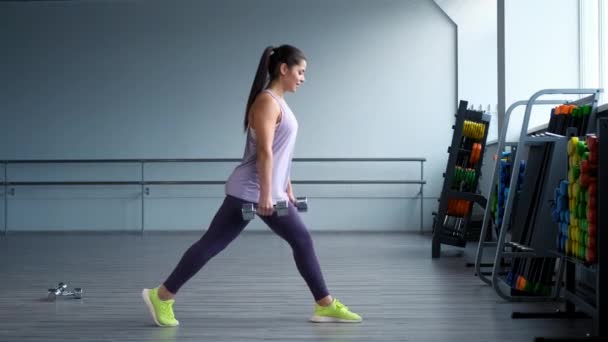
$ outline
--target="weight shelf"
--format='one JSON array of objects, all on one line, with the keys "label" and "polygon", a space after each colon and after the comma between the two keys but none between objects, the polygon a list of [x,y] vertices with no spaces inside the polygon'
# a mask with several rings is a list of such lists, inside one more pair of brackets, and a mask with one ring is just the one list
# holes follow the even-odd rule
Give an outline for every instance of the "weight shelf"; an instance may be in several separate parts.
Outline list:
[{"label": "weight shelf", "polygon": [[557,257],[562,258],[566,261],[569,262],[579,265],[588,271],[593,273],[597,272],[597,263],[591,264],[587,262],[578,258],[571,256],[569,256],[562,252],[555,250],[551,250],[550,252],[553,256]]},{"label": "weight shelf", "polygon": [[[559,339],[537,337],[535,341],[556,341],[599,340],[608,336],[608,313],[606,309],[608,305],[606,294],[601,295],[601,291],[608,288],[608,278],[604,269],[608,263],[608,235],[599,228],[597,234],[597,263],[591,266],[584,261],[556,250],[554,239],[550,239],[550,224],[540,224],[542,232],[541,239],[533,242],[532,247],[539,246],[555,259],[556,272],[554,276],[553,297],[524,297],[513,294],[505,279],[498,275],[498,265],[503,259],[504,247],[507,228],[511,226],[510,216],[516,193],[511,191],[505,207],[505,218],[498,230],[499,234],[493,268],[488,279],[480,271],[484,245],[480,240],[475,264],[476,273],[482,280],[492,286],[500,297],[508,301],[551,301],[565,305],[566,312],[525,313],[517,316],[514,312],[512,318],[533,318],[541,316],[545,318],[574,318],[578,312],[577,308],[593,318],[593,330],[588,333],[586,339],[567,338]],[[538,145],[552,144],[554,149],[565,151],[564,142],[568,137],[549,133],[533,136],[527,134],[530,115],[533,105],[565,104],[591,105],[592,109],[586,132],[596,132],[600,142],[599,151],[608,151],[608,133],[608,120],[602,118],[602,113],[597,113],[597,100],[601,89],[545,89],[534,94],[529,100],[514,102],[505,113],[505,124],[500,133],[497,150],[502,151],[506,145],[506,130],[511,112],[518,106],[526,105],[525,115],[518,144],[526,148],[516,150],[514,165],[519,164],[520,160],[526,159],[528,149],[539,151]],[[598,227],[606,226],[603,213],[608,211],[607,201],[601,197],[608,193],[608,182],[598,176],[597,221]],[[595,281],[592,285],[595,289],[595,296],[583,292],[580,283],[576,284],[576,273],[580,271],[595,272]],[[573,102],[559,100],[537,100],[544,95],[555,95],[558,94],[567,94],[590,95]],[[598,163],[600,169],[608,165],[608,153],[600,153]],[[490,212],[486,207],[482,229],[482,235],[489,227]],[[514,167],[511,177],[511,182],[516,184],[519,176]],[[498,177],[497,165],[492,176],[491,184],[495,183]],[[536,235],[539,226],[535,220],[532,226]],[[545,209],[541,207],[534,212],[536,216]],[[553,181],[548,174],[543,180]],[[556,232],[558,227],[554,226],[551,231]],[[597,174],[608,174],[599,170]],[[539,199],[544,203],[541,195]]]},{"label": "weight shelf", "polygon": [[557,300],[557,295],[550,295],[550,296],[539,294],[535,294],[515,289],[511,287],[504,276],[497,276],[493,278],[497,281],[493,285],[500,288],[500,293],[512,293],[516,292],[518,294],[511,297],[513,297],[508,300],[514,302],[553,302]]},{"label": "weight shelf", "polygon": [[[483,112],[467,109],[468,102],[461,100],[455,115],[456,120],[453,126],[453,134],[451,143],[447,149],[449,156],[445,171],[443,175],[444,179],[438,210],[434,214],[432,249],[432,257],[437,259],[440,255],[441,244],[450,245],[460,247],[465,247],[467,242],[477,238],[477,231],[470,227],[472,208],[476,203],[483,207],[487,202],[483,196],[476,194],[481,176],[481,169],[491,116]],[[474,170],[474,179],[465,185],[468,192],[453,189],[457,166]],[[482,148],[474,165],[469,164],[470,156],[465,156],[472,153],[474,149],[463,146],[463,138],[468,143],[480,144]],[[445,218],[450,216],[463,218],[463,223],[456,229],[445,226]],[[469,202],[465,204],[460,202],[458,212],[452,212],[449,205],[451,200],[461,200]],[[475,123],[475,138],[468,137],[472,131],[464,133],[469,121]],[[455,232],[456,236],[451,235]]]},{"label": "weight shelf", "polygon": [[[522,122],[518,145],[523,147],[516,150],[513,160],[510,180],[511,184],[519,184],[520,175],[518,166],[525,157],[529,159],[534,145],[548,146],[542,147],[534,154],[539,155],[543,154],[548,159],[544,162],[549,172],[536,180],[542,182],[541,187],[549,186],[562,175],[551,167],[561,165],[561,161],[552,150],[558,145],[564,144],[565,137],[549,133],[533,136],[528,135],[529,125],[532,108],[537,105],[558,105],[566,103],[573,104],[592,104],[595,110],[600,89],[545,89],[535,93],[527,100],[515,102],[506,110],[504,124],[499,133],[497,153],[501,153],[505,149],[507,132],[512,111],[519,106],[525,106],[524,116]],[[518,191],[510,191],[504,205],[504,212],[502,221],[497,230],[499,234],[494,262],[494,268],[492,273],[496,273],[498,265],[503,257],[507,228],[512,226],[511,219],[512,210],[516,209],[515,197],[518,193],[522,194]],[[541,213],[547,209],[540,204],[547,195],[542,189],[540,194],[530,193],[526,200],[532,203],[539,203],[538,207],[534,207],[531,213],[516,213],[524,218],[529,214],[533,215],[527,221],[518,223],[517,219],[514,224],[523,224],[534,228],[534,234],[544,235],[550,227]],[[481,239],[477,249],[476,262],[476,273],[481,280],[492,286],[493,279],[484,275],[480,270],[484,246]],[[535,254],[539,257],[546,256],[557,257],[547,251],[546,242],[531,235],[528,239],[535,245],[529,247],[539,247],[543,250],[535,249]],[[486,197],[491,199],[494,186],[498,181],[500,176],[500,158],[496,158],[491,176],[490,186]],[[584,95],[582,99],[574,102],[567,100],[538,100],[543,95]],[[481,231],[482,237],[489,230],[491,214],[489,206],[486,206]],[[498,294],[507,300],[516,299],[501,292],[499,288],[495,287]],[[523,229],[522,234],[532,234]],[[546,167],[537,163],[537,167]],[[526,167],[526,175],[530,168]],[[534,174],[530,174],[533,179]]]}]

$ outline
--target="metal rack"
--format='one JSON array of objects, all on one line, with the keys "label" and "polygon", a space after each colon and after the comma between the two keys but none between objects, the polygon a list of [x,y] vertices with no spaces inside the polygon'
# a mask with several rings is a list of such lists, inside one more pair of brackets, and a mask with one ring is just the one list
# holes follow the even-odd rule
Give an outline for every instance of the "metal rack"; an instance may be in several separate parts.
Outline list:
[{"label": "metal rack", "polygon": [[[498,295],[505,300],[526,302],[555,301],[559,295],[559,281],[549,296],[526,296],[514,295],[506,281],[501,275],[501,266],[506,258],[555,258],[548,244],[555,241],[556,230],[550,219],[550,209],[547,205],[534,209],[531,225],[534,229],[535,237],[528,246],[518,246],[506,241],[514,210],[517,191],[512,189],[507,197],[503,219],[498,229],[499,233],[494,260],[492,266],[491,278],[486,277],[486,273],[481,271],[483,252],[484,248],[494,245],[480,239],[477,250],[475,265],[476,273],[481,280],[492,286]],[[547,89],[536,92],[528,101],[520,101],[513,104],[505,114],[505,124],[500,133],[497,152],[501,153],[504,148],[510,115],[513,109],[525,103],[526,107],[513,165],[520,165],[521,161],[527,159],[532,150],[536,148],[548,148],[550,155],[548,174],[542,176],[543,194],[534,194],[540,197],[540,203],[547,203],[552,193],[543,190],[554,189],[559,180],[565,177],[567,168],[564,160],[560,160],[555,154],[557,150],[564,150],[567,141],[566,137],[549,133],[540,135],[529,136],[528,131],[531,112],[534,105],[542,105],[564,103],[569,103],[565,100],[538,100],[539,97],[546,95],[589,95],[570,104],[580,105],[591,104],[593,114],[597,108],[597,101],[600,89]],[[489,227],[491,213],[489,206],[485,209],[481,232],[484,237]],[[519,180],[519,167],[513,167],[510,183],[517,185]],[[495,184],[497,180],[500,158],[497,158],[490,184]],[[563,260],[561,260],[559,266],[556,279],[561,279]],[[539,172],[532,167],[526,167],[526,173]],[[531,209],[525,208],[516,215],[520,217],[528,215],[523,211]],[[488,197],[491,196],[492,186],[490,186]],[[520,202],[524,203],[529,199],[523,198]]]},{"label": "metal rack", "polygon": [[[467,242],[466,237],[473,205],[476,203],[483,207],[486,207],[486,198],[479,194],[477,190],[481,173],[481,169],[491,117],[483,112],[467,109],[468,102],[460,100],[455,122],[453,126],[454,132],[451,144],[448,150],[449,156],[444,177],[444,182],[437,212],[434,213],[432,247],[432,258],[440,257],[442,244],[460,247],[465,247]],[[475,166],[475,177],[468,191],[453,190],[453,183],[458,159],[462,154],[473,153],[463,149],[461,143],[464,136],[464,129],[465,121],[470,121],[483,125],[484,129],[483,137],[476,141],[481,145],[481,150],[479,160]],[[463,200],[469,202],[468,209],[462,217],[454,217],[449,215],[449,204],[450,200]]]},{"label": "metal rack", "polygon": [[[608,297],[604,291],[608,286],[608,275],[605,270],[608,263],[608,233],[598,228],[607,226],[607,215],[601,215],[608,210],[608,180],[604,177],[598,177],[597,208],[597,264],[589,265],[582,261],[559,252],[554,252],[565,262],[565,287],[561,287],[560,295],[565,301],[565,310],[561,311],[541,313],[513,313],[513,318],[591,318],[593,322],[593,332],[581,338],[550,338],[536,337],[534,341],[558,341],[562,342],[571,341],[599,341],[608,336],[608,326],[604,323],[608,322]],[[597,119],[597,136],[599,140],[598,175],[606,175],[608,171],[608,111],[606,117]],[[589,301],[589,295],[583,295],[577,290],[576,277],[576,267],[581,268],[595,276],[594,293]]]},{"label": "metal rack", "polygon": [[[510,118],[513,111],[517,108],[529,104],[529,100],[522,100],[514,103],[506,110],[504,121],[504,125],[500,133],[497,143],[497,154],[501,154],[507,146],[516,149],[518,144],[515,142],[506,142],[506,136],[508,131]],[[496,247],[497,245],[496,241],[488,241],[480,240],[478,246],[475,263],[475,272],[480,278],[483,281],[489,285],[492,285],[492,279],[487,278],[488,272],[482,271],[482,267],[493,267],[495,264],[485,264],[481,262],[483,255],[483,249],[487,247]],[[500,158],[497,158],[494,166],[487,198],[491,198],[494,184],[496,184],[499,177],[500,167]],[[489,205],[485,210],[481,233],[483,237],[488,233],[490,222],[491,208]],[[534,105],[546,105],[561,104],[565,102],[565,100],[537,100],[532,103]],[[500,225],[497,230],[501,231]]]},{"label": "metal rack", "polygon": [[[196,181],[192,180],[182,181],[147,181],[145,175],[145,165],[152,163],[171,163],[175,162],[186,163],[236,163],[242,160],[237,158],[205,158],[201,159],[81,159],[67,160],[63,159],[51,160],[8,160],[0,161],[4,166],[4,178],[2,184],[4,188],[4,235],[8,230],[8,204],[9,196],[15,196],[15,186],[43,186],[82,185],[87,186],[110,185],[139,185],[141,189],[141,233],[145,228],[145,197],[150,195],[149,185],[220,185],[225,184],[225,180]],[[12,182],[8,180],[8,166],[12,164],[80,164],[82,163],[102,164],[115,163],[134,163],[140,165],[140,179],[136,181],[66,181],[26,182]],[[424,179],[424,163],[427,158],[294,158],[292,162],[416,162],[420,162],[420,178],[407,180],[384,179],[372,180],[292,180],[292,184],[312,184],[327,185],[348,184],[365,185],[390,184],[419,185],[419,191],[417,195],[420,199],[420,232],[423,232],[423,190],[426,183]]]}]

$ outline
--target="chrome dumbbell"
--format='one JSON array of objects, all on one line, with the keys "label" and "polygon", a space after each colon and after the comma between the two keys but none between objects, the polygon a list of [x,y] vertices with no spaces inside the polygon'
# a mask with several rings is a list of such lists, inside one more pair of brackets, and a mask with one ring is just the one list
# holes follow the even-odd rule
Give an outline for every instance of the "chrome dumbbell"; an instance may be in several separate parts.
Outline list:
[{"label": "chrome dumbbell", "polygon": [[[255,216],[256,210],[256,206],[252,203],[245,203],[242,207],[242,214],[243,220],[248,221],[253,220]],[[278,201],[273,207],[278,216],[284,216],[288,214],[288,205],[287,201]]]},{"label": "chrome dumbbell", "polygon": [[296,200],[296,207],[299,212],[307,212],[308,208],[307,197],[297,197]]},{"label": "chrome dumbbell", "polygon": [[71,291],[67,289],[67,285],[61,282],[60,282],[56,288],[48,289],[48,293],[47,298],[50,301],[55,301],[59,297],[71,297],[75,299],[82,299],[82,288],[75,288]]}]

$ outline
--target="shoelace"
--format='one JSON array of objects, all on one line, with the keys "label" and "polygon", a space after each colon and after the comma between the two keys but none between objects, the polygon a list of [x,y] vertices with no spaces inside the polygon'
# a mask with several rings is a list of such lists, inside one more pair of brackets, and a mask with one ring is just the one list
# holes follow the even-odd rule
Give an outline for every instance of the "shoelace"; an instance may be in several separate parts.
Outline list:
[{"label": "shoelace", "polygon": [[162,302],[162,303],[160,306],[160,311],[162,312],[163,316],[165,315],[169,315],[171,318],[175,317],[172,315],[172,307],[173,303],[169,302]]},{"label": "shoelace", "polygon": [[349,308],[345,305],[340,302],[341,301],[336,300],[336,308],[339,310],[344,310],[349,311]]}]

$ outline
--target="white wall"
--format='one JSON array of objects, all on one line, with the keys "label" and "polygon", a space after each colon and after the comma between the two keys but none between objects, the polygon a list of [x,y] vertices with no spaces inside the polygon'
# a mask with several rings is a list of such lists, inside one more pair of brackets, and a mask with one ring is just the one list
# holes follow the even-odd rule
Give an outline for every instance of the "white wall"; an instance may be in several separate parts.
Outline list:
[{"label": "white wall", "polygon": [[457,27],[458,89],[458,100],[465,100],[477,110],[481,106],[485,112],[490,105],[490,113],[492,117],[488,139],[491,140],[497,138],[497,124],[496,117],[497,95],[497,1],[478,0],[434,0],[455,23]]},{"label": "white wall", "polygon": [[457,25],[458,43],[458,93],[459,99],[467,100],[477,108],[482,104],[485,111],[487,105],[496,106],[497,96],[497,65],[496,42],[497,28],[496,15],[497,9],[495,1],[481,0],[434,0]]},{"label": "white wall", "polygon": [[[297,94],[287,98],[301,125],[295,157],[426,157],[425,224],[428,230],[442,184],[455,107],[454,24],[429,0],[239,1],[155,1],[93,2],[22,2],[0,3],[1,40],[5,45],[0,60],[0,121],[6,128],[0,138],[0,159],[180,158],[241,157],[245,140],[241,128],[244,105],[261,52],[269,44],[291,43],[301,48],[310,60],[306,83]],[[138,229],[141,215],[137,188],[56,188],[20,188],[8,199],[9,230],[69,229]],[[311,229],[388,230],[418,230],[419,201],[392,197],[416,195],[417,187],[301,187],[296,188],[299,194],[313,197],[307,220]],[[221,201],[222,187],[175,187],[153,187],[145,208],[146,229],[203,229]],[[295,166],[293,179],[362,178],[418,178],[419,166],[384,164],[374,166],[349,167],[340,165],[322,168]],[[225,179],[233,166],[175,166],[148,169],[162,179]],[[54,171],[36,169],[37,174],[27,173],[21,167],[9,166],[9,179],[36,181],[53,174],[74,178],[105,177],[103,166],[95,165],[97,172],[74,165]],[[139,172],[124,164],[112,175],[121,179],[137,179]]]}]

